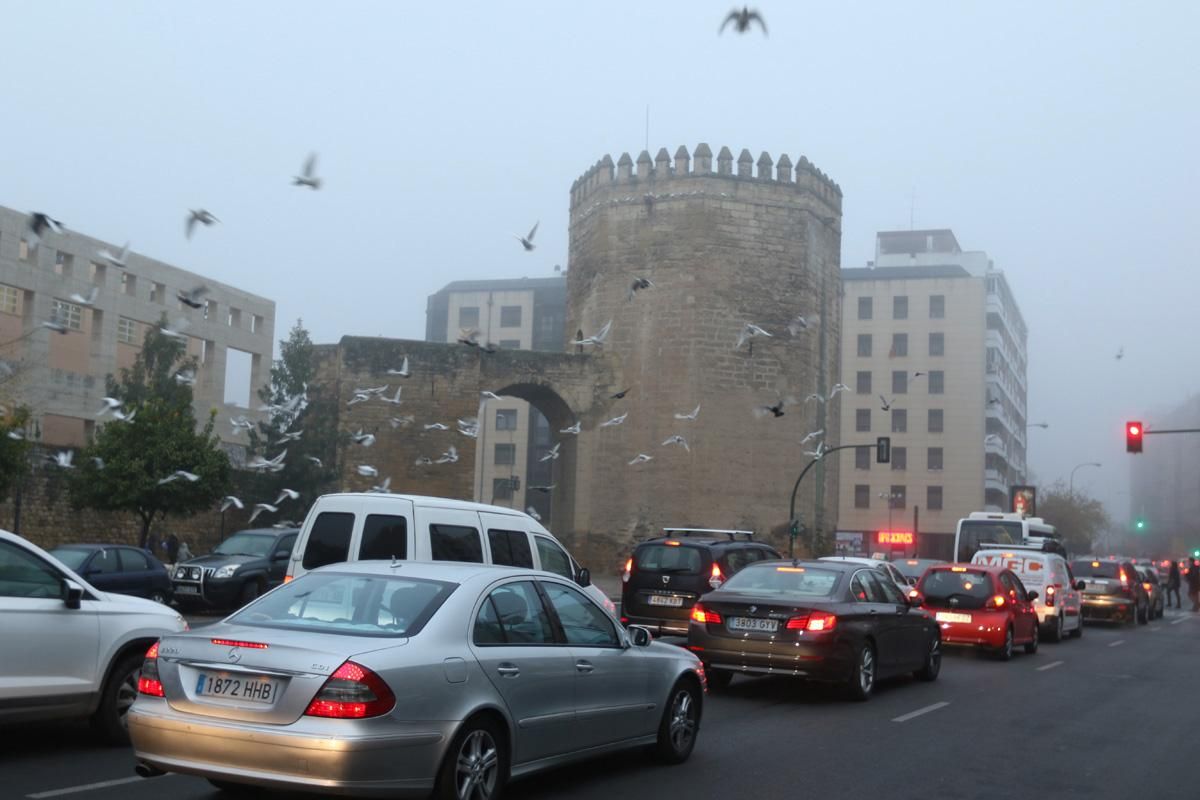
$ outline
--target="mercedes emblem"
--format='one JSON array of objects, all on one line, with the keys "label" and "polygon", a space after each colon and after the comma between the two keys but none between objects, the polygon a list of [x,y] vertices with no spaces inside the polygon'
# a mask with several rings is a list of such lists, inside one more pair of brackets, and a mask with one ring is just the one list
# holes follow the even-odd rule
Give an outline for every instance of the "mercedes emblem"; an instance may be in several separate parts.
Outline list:
[{"label": "mercedes emblem", "polygon": [[238,647],[232,647],[228,653],[227,657],[229,661],[233,663],[237,663],[240,659],[240,655]]}]

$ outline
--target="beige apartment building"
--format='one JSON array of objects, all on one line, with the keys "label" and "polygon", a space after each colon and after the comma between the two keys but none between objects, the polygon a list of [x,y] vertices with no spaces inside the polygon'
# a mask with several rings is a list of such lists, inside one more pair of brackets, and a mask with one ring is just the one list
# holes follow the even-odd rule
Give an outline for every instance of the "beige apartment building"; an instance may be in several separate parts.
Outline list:
[{"label": "beige apartment building", "polygon": [[[91,439],[106,386],[106,377],[134,364],[148,325],[157,325],[164,313],[172,327],[184,320],[188,352],[200,361],[194,388],[197,419],[202,419],[211,408],[223,408],[228,400],[236,404],[231,413],[244,413],[257,402],[257,390],[268,380],[274,340],[275,310],[274,302],[132,252],[121,269],[98,255],[103,249],[117,254],[122,247],[72,231],[48,232],[38,241],[29,228],[30,215],[0,207],[0,356],[14,371],[1,385],[5,402],[22,402],[33,410],[29,436],[49,447],[81,447]],[[235,460],[246,444],[223,418],[216,428]],[[177,293],[206,285],[202,309],[192,309],[178,300]],[[42,325],[53,319],[66,327],[63,334]],[[226,388],[237,388],[231,397]]]},{"label": "beige apartment building", "polygon": [[879,232],[875,259],[867,268],[843,269],[843,327],[841,377],[850,390],[841,394],[841,442],[873,445],[879,436],[891,437],[891,464],[876,464],[874,447],[855,449],[853,463],[843,463],[839,493],[838,544],[844,552],[943,553],[959,519],[978,510],[1008,510],[1009,487],[1026,482],[1026,328],[1003,273],[981,252],[962,252],[951,230]]},{"label": "beige apartment building", "polygon": [[[489,342],[503,349],[563,351],[566,283],[565,276],[551,278],[468,281],[452,282],[428,299],[426,341],[455,342],[463,329],[478,329],[481,344]],[[550,519],[550,493],[530,492],[527,487],[551,483],[552,473],[549,464],[540,460],[552,445],[552,433],[545,417],[525,401],[508,397],[489,401],[479,427],[474,500],[522,509],[533,507],[543,519]]]}]

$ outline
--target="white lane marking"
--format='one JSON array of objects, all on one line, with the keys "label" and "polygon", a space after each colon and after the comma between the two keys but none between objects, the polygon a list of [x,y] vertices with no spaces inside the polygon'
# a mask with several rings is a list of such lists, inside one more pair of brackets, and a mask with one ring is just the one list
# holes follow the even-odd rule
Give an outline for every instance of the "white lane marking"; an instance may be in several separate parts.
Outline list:
[{"label": "white lane marking", "polygon": [[1169,623],[1169,624],[1173,625],[1177,625],[1188,620],[1190,617],[1181,617],[1176,619]]},{"label": "white lane marking", "polygon": [[1110,647],[1115,647],[1124,644],[1125,640],[1117,640],[1109,643],[1107,646]]},{"label": "white lane marking", "polygon": [[893,722],[902,723],[923,715],[943,708],[949,705],[949,701],[941,701],[900,716],[892,719]]},{"label": "white lane marking", "polygon": [[1066,662],[1059,660],[1037,667],[1035,671],[1044,671],[1060,666]]},{"label": "white lane marking", "polygon": [[32,800],[38,800],[94,790],[138,782],[146,780],[138,775],[125,778],[99,782],[30,794],[26,796]]}]

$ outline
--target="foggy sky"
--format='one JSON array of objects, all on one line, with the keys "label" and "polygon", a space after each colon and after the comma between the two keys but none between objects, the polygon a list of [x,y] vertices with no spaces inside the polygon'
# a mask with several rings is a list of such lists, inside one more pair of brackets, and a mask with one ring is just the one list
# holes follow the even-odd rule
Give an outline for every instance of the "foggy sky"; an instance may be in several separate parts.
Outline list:
[{"label": "foggy sky", "polygon": [[[1197,4],[1113,2],[863,3],[761,2],[771,36],[716,34],[731,2],[431,3],[68,3],[1,0],[0,205],[50,212],[76,229],[276,300],[278,340],[299,316],[319,343],[352,334],[423,338],[425,297],[452,279],[552,275],[554,264],[566,264],[568,192],[572,180],[599,157],[644,148],[645,106],[651,106],[650,150],[707,143],[809,158],[844,188],[843,267],[864,266],[880,229],[949,226],[965,249],[984,249],[1006,273],[1029,327],[1029,419],[1051,425],[1030,431],[1030,465],[1045,485],[1087,460],[1105,464],[1080,470],[1075,482],[1126,515],[1128,464],[1120,430],[1125,418],[1147,418],[1199,389],[1195,223],[1198,217]],[[326,187],[316,194],[288,186],[309,150],[319,150]],[[186,208],[211,209],[223,223],[183,239]],[[512,237],[541,219],[537,251],[526,255]]]}]

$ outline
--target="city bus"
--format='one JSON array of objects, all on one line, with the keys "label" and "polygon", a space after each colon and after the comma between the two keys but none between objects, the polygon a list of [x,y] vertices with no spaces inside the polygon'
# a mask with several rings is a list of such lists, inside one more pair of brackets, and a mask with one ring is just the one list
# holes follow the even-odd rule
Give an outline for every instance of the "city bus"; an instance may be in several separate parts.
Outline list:
[{"label": "city bus", "polygon": [[1002,547],[1009,545],[1040,545],[1047,551],[1057,552],[1063,556],[1067,555],[1060,536],[1052,525],[1037,517],[1028,517],[1015,513],[985,512],[973,512],[966,518],[960,519],[957,525],[954,549],[954,562],[969,563],[976,552],[986,545],[996,545]]}]

